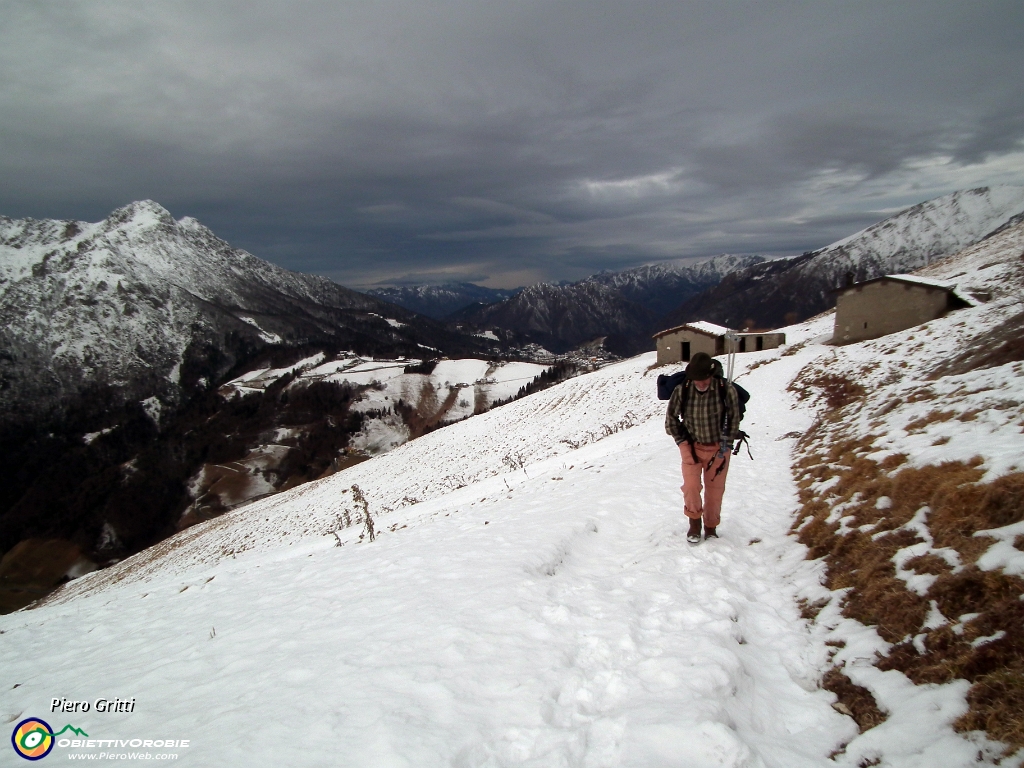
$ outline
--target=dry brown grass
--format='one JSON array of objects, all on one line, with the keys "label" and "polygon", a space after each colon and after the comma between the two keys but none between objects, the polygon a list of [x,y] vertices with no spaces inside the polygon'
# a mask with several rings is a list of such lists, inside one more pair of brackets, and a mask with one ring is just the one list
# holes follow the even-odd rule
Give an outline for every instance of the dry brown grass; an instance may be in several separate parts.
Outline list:
[{"label": "dry brown grass", "polygon": [[973,562],[993,542],[985,537],[974,537],[976,532],[1012,524],[1024,520],[1024,473],[1014,473],[1000,478],[989,484],[977,485],[965,476],[955,487],[941,487],[930,500],[932,512],[929,518],[929,527],[937,545],[955,548],[967,562]]},{"label": "dry brown grass", "polygon": [[888,456],[881,462],[880,467],[887,472],[903,464],[908,460],[905,454],[892,454]]},{"label": "dry brown grass", "polygon": [[826,585],[831,589],[851,588],[843,604],[843,614],[862,623],[875,626],[881,637],[889,642],[898,642],[921,626],[928,614],[929,602],[907,589],[904,582],[897,578],[892,558],[898,550],[921,541],[913,532],[901,530],[873,540],[870,534],[857,531],[841,537],[837,537],[828,555],[829,569]]},{"label": "dry brown grass", "polygon": [[798,603],[801,610],[801,617],[807,621],[811,621],[815,620],[820,612],[830,601],[827,599],[822,599],[812,602],[803,597]]},{"label": "dry brown grass", "polygon": [[[929,592],[928,596],[935,599],[940,610],[947,616],[956,617],[971,613],[984,613],[1005,608],[1013,602],[1019,600],[1024,585],[1019,578],[1007,575],[1000,571],[983,571],[972,565],[959,573],[940,578]],[[992,624],[990,615],[980,624]],[[975,619],[975,625],[980,626]]]},{"label": "dry brown grass", "polygon": [[944,411],[934,410],[928,414],[907,424],[906,429],[907,433],[920,433],[930,424],[948,421],[956,417],[956,413],[952,411]]},{"label": "dry brown grass", "polygon": [[969,712],[956,721],[955,727],[962,731],[983,730],[996,739],[1014,746],[1024,743],[1024,676],[1024,668],[1018,663],[1015,668],[999,670],[978,680],[972,687],[968,695]]},{"label": "dry brown grass", "polygon": [[980,615],[962,625],[947,625],[924,633],[925,654],[919,654],[912,643],[900,643],[878,664],[881,669],[899,669],[917,683],[944,683],[961,677],[973,683],[968,695],[969,711],[955,724],[960,731],[985,730],[991,737],[1017,747],[1024,745],[1024,604],[1020,599],[1024,584],[1020,579],[996,572],[983,572],[972,566],[959,574],[942,576],[929,593],[945,615],[956,617],[967,613]]},{"label": "dry brown grass", "polygon": [[800,373],[787,388],[802,400],[808,398],[817,390],[830,411],[834,411],[847,405],[863,397],[865,393],[864,386],[842,375],[818,370],[814,370]]},{"label": "dry brown grass", "polygon": [[[875,627],[881,637],[894,646],[878,663],[879,668],[900,670],[916,683],[943,683],[959,678],[970,680],[969,711],[955,723],[960,731],[981,730],[1016,749],[1024,744],[1024,580],[998,571],[982,571],[975,563],[994,541],[975,533],[1024,521],[1024,473],[1017,472],[982,485],[981,459],[922,467],[904,467],[905,457],[896,454],[879,463],[864,457],[872,442],[867,438],[856,441],[837,441],[826,451],[813,452],[810,440],[793,468],[803,506],[793,527],[813,558],[824,558],[828,567],[825,584],[832,590],[847,589],[842,606],[843,615]],[[905,527],[924,506],[930,510],[924,519],[936,548],[951,548],[959,554],[963,568],[955,569],[938,554],[926,554],[907,560],[906,569],[937,577],[924,596],[910,590],[897,575],[893,559],[897,551],[922,541],[914,530]],[[829,672],[822,684],[837,694],[863,731],[885,718],[861,699],[868,692],[858,691],[838,669]],[[923,629],[932,600],[950,623],[937,628]],[[811,621],[821,606],[802,603],[800,612]],[[817,492],[815,483],[834,480],[823,492]],[[842,515],[832,515],[838,504],[844,505]],[[1024,549],[1023,535],[1014,544]]]},{"label": "dry brown grass", "polygon": [[911,559],[905,564],[908,569],[920,574],[937,575],[942,575],[951,571],[952,567],[945,559],[936,555],[930,553],[924,555],[918,556]]},{"label": "dry brown grass", "polygon": [[837,709],[851,716],[858,725],[858,729],[862,733],[885,721],[888,716],[878,706],[872,694],[867,689],[852,682],[840,668],[833,668],[823,676],[822,686],[836,695],[838,699]]}]

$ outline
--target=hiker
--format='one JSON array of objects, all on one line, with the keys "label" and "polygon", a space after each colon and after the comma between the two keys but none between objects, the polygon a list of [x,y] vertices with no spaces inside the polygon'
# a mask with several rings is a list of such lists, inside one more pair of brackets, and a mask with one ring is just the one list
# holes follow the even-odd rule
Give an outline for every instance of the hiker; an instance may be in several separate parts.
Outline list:
[{"label": "hiker", "polygon": [[666,431],[678,445],[682,461],[684,512],[690,522],[686,541],[695,545],[701,541],[702,525],[705,540],[716,538],[729,463],[734,443],[740,436],[739,423],[742,418],[736,388],[721,375],[721,363],[698,351],[687,364],[685,381],[674,389],[669,400],[666,417]]}]

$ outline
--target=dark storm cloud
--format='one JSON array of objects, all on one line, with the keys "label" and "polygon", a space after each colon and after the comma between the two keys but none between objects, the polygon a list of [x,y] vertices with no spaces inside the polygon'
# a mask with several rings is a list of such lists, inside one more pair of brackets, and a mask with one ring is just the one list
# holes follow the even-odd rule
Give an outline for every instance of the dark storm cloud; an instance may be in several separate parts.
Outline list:
[{"label": "dark storm cloud", "polygon": [[1024,183],[1024,89],[1019,88],[1024,11],[1018,2],[817,3],[537,2],[495,3],[386,1],[377,3],[8,2],[0,10],[0,214],[97,220],[131,199],[153,198],[179,216],[194,215],[232,243],[290,268],[327,274],[345,284],[466,279],[506,286],[542,279],[569,279],[655,260],[729,252],[792,253],[825,245],[903,206],[958,189],[990,183]]}]

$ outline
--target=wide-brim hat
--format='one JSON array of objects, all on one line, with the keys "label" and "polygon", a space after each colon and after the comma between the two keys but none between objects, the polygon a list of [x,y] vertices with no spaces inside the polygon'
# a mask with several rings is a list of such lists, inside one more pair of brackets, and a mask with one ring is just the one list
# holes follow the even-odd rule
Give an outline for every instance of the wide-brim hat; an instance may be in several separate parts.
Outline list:
[{"label": "wide-brim hat", "polygon": [[689,380],[693,380],[700,381],[712,377],[713,363],[711,356],[703,352],[698,352],[692,357],[687,366],[686,371],[686,375]]}]

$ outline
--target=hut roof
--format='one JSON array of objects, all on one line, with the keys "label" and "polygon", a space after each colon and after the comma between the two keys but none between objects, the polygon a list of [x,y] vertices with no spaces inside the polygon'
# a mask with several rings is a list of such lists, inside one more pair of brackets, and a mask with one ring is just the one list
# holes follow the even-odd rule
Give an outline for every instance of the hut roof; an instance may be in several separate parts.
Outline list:
[{"label": "hut roof", "polygon": [[706,335],[716,337],[735,332],[731,329],[704,321],[696,321],[660,331],[652,336],[658,338],[667,334],[685,330],[689,330]]},{"label": "hut roof", "polygon": [[873,283],[884,281],[892,281],[920,285],[926,287],[944,290],[948,292],[967,306],[976,306],[976,302],[970,297],[957,291],[957,284],[953,282],[907,274],[883,275],[882,276],[838,289],[835,293],[843,293],[849,290]]}]

